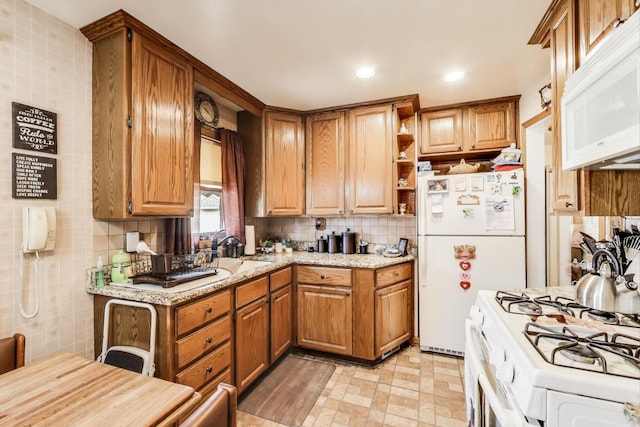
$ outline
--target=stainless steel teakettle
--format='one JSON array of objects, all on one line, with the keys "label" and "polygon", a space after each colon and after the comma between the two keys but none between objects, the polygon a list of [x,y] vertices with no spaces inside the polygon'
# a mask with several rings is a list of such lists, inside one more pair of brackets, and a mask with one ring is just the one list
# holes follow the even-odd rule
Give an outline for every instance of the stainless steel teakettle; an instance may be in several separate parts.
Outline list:
[{"label": "stainless steel teakettle", "polygon": [[[594,309],[625,314],[637,314],[640,310],[640,295],[637,284],[627,280],[621,275],[617,259],[607,250],[601,249],[593,253],[592,265],[593,271],[599,274],[590,273],[582,277],[578,283],[576,296],[579,303],[583,305]],[[603,262],[599,264],[601,258],[606,258]]]}]

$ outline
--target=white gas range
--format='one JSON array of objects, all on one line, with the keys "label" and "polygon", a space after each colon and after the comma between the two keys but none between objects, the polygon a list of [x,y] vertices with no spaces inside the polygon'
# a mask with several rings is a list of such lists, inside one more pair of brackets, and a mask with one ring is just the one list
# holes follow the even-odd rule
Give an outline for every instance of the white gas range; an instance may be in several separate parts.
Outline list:
[{"label": "white gas range", "polygon": [[552,288],[546,291],[556,295],[526,294],[510,292],[480,291],[466,324],[465,368],[465,386],[470,427],[484,425],[493,426],[633,426],[632,416],[628,415],[640,404],[640,318],[636,315],[629,316],[593,311],[573,302],[574,288],[565,289],[560,293]]}]

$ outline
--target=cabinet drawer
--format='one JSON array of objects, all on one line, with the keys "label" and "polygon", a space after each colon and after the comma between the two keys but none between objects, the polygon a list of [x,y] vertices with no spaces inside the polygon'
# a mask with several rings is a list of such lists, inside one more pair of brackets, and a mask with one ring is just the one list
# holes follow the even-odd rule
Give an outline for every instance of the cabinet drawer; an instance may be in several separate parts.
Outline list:
[{"label": "cabinet drawer", "polygon": [[288,267],[282,270],[271,274],[270,279],[270,291],[272,292],[279,289],[285,285],[291,283],[292,277],[292,267]]},{"label": "cabinet drawer", "polygon": [[177,335],[180,336],[195,329],[224,314],[229,312],[231,307],[230,296],[230,291],[227,290],[216,294],[212,296],[200,299],[194,302],[176,309],[176,321]]},{"label": "cabinet drawer", "polygon": [[266,276],[259,279],[244,284],[237,287],[235,292],[236,300],[235,307],[239,308],[249,303],[267,295],[268,289],[268,279]]},{"label": "cabinet drawer", "polygon": [[229,315],[200,329],[177,342],[176,346],[178,370],[195,360],[203,354],[214,348],[230,338],[231,326]]},{"label": "cabinet drawer", "polygon": [[376,287],[384,286],[404,280],[408,280],[411,276],[411,263],[406,263],[404,264],[394,265],[389,267],[378,269],[376,272]]},{"label": "cabinet drawer", "polygon": [[345,268],[301,266],[299,266],[297,272],[297,281],[300,283],[305,283],[321,285],[351,286],[351,269]]},{"label": "cabinet drawer", "polygon": [[230,366],[231,361],[230,352],[230,344],[226,343],[221,347],[183,371],[176,375],[176,382],[182,384],[190,386],[197,390],[217,376],[221,371]]}]

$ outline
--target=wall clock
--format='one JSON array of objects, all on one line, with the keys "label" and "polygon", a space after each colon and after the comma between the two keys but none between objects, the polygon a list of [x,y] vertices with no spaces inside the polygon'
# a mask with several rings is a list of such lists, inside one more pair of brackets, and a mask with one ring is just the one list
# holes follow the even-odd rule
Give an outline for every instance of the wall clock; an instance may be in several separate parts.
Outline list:
[{"label": "wall clock", "polygon": [[217,106],[212,98],[207,93],[198,92],[195,97],[195,116],[200,121],[203,126],[213,129],[217,128],[219,119],[219,112]]}]

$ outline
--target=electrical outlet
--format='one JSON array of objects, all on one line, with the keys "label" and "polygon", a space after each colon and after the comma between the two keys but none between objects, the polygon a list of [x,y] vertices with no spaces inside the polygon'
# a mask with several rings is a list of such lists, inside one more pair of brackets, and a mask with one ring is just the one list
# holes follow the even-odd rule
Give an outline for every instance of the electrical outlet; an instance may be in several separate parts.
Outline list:
[{"label": "electrical outlet", "polygon": [[326,229],[326,219],[324,218],[316,218],[316,221],[315,226],[316,230],[322,231]]}]

